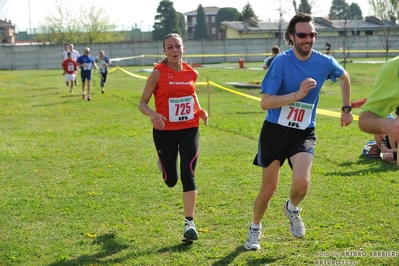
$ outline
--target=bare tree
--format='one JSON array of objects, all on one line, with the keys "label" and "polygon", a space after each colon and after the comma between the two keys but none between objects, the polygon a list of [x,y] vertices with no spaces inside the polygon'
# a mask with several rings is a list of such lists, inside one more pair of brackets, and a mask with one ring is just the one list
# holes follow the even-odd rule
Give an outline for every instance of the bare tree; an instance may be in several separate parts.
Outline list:
[{"label": "bare tree", "polygon": [[386,61],[388,60],[388,54],[389,50],[393,44],[393,43],[397,41],[399,36],[396,30],[392,31],[393,28],[397,29],[398,28],[399,4],[399,0],[369,0],[369,2],[371,9],[374,14],[374,16],[380,20],[379,23],[383,26],[384,32],[382,36],[378,33],[385,49],[385,53]]},{"label": "bare tree", "polygon": [[110,20],[107,14],[103,8],[98,6],[84,6],[80,8],[78,12],[73,11],[70,5],[64,4],[59,0],[56,3],[54,12],[48,11],[47,12],[39,26],[42,33],[37,37],[52,43],[89,43],[118,41],[123,40],[122,34],[113,31],[115,25]]}]

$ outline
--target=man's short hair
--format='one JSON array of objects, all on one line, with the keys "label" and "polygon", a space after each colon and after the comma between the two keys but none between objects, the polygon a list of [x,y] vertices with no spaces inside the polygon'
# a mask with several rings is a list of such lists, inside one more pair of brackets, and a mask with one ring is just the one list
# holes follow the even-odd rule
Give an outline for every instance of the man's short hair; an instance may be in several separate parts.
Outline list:
[{"label": "man's short hair", "polygon": [[314,22],[313,17],[309,14],[299,12],[301,13],[297,13],[290,21],[284,34],[284,37],[288,46],[292,46],[293,45],[293,41],[289,38],[289,34],[295,34],[296,26],[297,23],[302,22],[310,22],[314,24]]}]

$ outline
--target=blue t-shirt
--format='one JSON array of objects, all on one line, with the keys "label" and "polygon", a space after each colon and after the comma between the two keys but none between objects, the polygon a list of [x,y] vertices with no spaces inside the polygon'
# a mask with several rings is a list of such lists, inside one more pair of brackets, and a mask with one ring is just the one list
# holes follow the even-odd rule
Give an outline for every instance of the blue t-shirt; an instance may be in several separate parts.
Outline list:
[{"label": "blue t-shirt", "polygon": [[108,67],[105,65],[104,67],[103,64],[109,64],[110,62],[109,58],[106,56],[105,55],[103,59],[102,59],[99,57],[96,58],[95,61],[98,67],[99,74],[100,73],[108,73]]},{"label": "blue t-shirt", "polygon": [[[301,82],[307,78],[312,78],[317,81],[317,86],[309,92],[305,98],[299,100],[299,102],[306,103],[313,107],[311,114],[310,122],[308,126],[310,128],[316,126],[315,119],[316,109],[319,99],[319,95],[323,84],[328,78],[335,82],[345,71],[333,57],[329,56],[313,50],[310,58],[304,61],[299,60],[295,55],[293,49],[291,49],[277,55],[270,66],[263,80],[261,88],[262,92],[271,95],[285,95],[299,90]],[[266,120],[272,123],[278,123],[281,110],[281,108],[276,108],[267,110]]]},{"label": "blue t-shirt", "polygon": [[95,60],[93,56],[89,54],[88,56],[84,55],[82,55],[75,61],[80,64],[84,64],[87,66],[82,66],[80,67],[82,71],[91,71],[94,65],[94,62]]}]

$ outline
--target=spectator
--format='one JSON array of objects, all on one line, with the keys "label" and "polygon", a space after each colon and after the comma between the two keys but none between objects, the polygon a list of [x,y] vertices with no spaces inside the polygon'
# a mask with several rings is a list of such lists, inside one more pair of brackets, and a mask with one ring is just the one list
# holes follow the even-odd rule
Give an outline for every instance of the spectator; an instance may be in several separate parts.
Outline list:
[{"label": "spectator", "polygon": [[262,65],[263,70],[267,70],[276,56],[279,54],[280,54],[280,48],[277,46],[273,46],[271,52],[272,52],[272,56],[265,59],[264,62],[263,67]]},{"label": "spectator", "polygon": [[327,39],[325,46],[327,56],[328,55],[330,54],[331,45]]},{"label": "spectator", "polygon": [[[358,124],[360,129],[365,132],[373,134],[381,134],[388,135],[390,140],[394,140],[397,144],[399,141],[399,93],[398,89],[399,79],[399,56],[389,60],[381,69],[378,74],[374,85],[370,95],[362,106]],[[387,118],[386,116],[396,110],[396,118],[394,119]]]}]

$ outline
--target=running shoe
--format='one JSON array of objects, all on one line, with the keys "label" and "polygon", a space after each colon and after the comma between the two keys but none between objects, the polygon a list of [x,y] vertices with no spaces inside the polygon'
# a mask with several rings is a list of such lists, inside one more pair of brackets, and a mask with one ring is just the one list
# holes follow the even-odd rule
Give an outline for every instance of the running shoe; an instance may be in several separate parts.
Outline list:
[{"label": "running shoe", "polygon": [[198,239],[198,234],[196,230],[194,222],[189,220],[185,219],[184,231],[182,241],[188,243]]},{"label": "running shoe", "polygon": [[261,229],[252,229],[250,226],[248,233],[248,234],[246,242],[244,246],[247,250],[251,250],[256,251],[260,249],[260,243],[261,233]]},{"label": "running shoe", "polygon": [[305,233],[305,227],[301,217],[300,216],[299,211],[294,212],[290,212],[287,207],[288,207],[288,201],[284,204],[283,209],[283,211],[285,215],[290,222],[290,227],[289,225],[290,232],[293,236],[297,238],[301,238],[304,237]]}]

